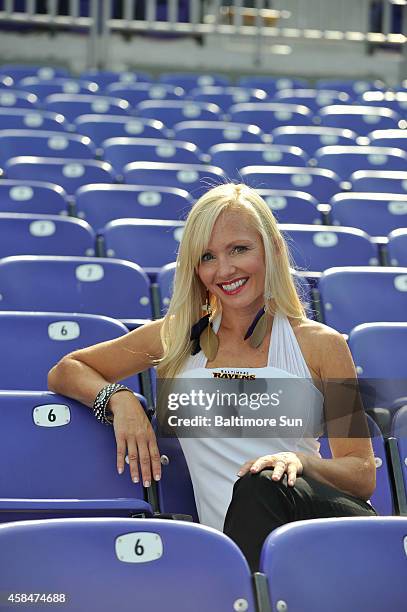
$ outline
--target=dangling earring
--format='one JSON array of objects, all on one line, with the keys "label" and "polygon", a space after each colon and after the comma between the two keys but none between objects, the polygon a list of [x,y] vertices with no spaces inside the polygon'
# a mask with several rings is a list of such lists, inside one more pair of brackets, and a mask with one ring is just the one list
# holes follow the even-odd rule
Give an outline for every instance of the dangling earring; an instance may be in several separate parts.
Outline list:
[{"label": "dangling earring", "polygon": [[212,312],[210,301],[209,291],[207,289],[206,302],[202,308],[206,313],[197,323],[192,326],[190,339],[194,342],[191,353],[193,355],[198,354],[201,349],[209,361],[213,361],[216,357],[219,345],[219,340],[213,329],[210,319]]},{"label": "dangling earring", "polygon": [[254,348],[258,348],[262,343],[264,339],[267,332],[267,325],[268,323],[264,305],[261,310],[257,314],[249,328],[246,333],[244,340],[249,339],[249,344]]}]

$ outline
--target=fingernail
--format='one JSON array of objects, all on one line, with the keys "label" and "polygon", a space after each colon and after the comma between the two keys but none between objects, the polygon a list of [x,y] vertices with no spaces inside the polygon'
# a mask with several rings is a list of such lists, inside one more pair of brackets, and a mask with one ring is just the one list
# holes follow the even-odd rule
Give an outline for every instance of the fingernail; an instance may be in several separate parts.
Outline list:
[{"label": "fingernail", "polygon": [[139,482],[139,478],[136,476],[133,478],[133,482],[136,484]]},{"label": "fingernail", "polygon": [[123,472],[124,471],[123,468],[119,467],[118,470],[117,469],[119,475],[121,475]]},{"label": "fingernail", "polygon": [[151,484],[149,480],[145,480],[144,483],[144,487],[146,488],[150,487],[150,483]]},{"label": "fingernail", "polygon": [[162,477],[158,474],[157,473],[154,477],[155,482],[156,481],[159,481],[161,478]]}]

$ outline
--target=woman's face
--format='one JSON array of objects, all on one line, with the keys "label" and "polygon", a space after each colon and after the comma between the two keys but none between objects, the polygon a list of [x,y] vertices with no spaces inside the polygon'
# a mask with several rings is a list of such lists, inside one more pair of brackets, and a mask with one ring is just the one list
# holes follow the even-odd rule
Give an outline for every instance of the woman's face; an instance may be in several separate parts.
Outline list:
[{"label": "woman's face", "polygon": [[238,211],[226,211],[219,216],[214,226],[208,247],[202,256],[198,271],[199,278],[206,288],[221,301],[223,308],[249,309],[260,309],[264,303],[265,262],[262,238],[254,227],[249,215]]}]

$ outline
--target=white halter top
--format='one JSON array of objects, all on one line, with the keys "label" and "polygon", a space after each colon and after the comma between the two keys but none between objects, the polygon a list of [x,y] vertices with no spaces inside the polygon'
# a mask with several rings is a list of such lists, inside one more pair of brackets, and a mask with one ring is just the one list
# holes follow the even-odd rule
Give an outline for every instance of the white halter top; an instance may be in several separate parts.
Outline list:
[{"label": "white halter top", "polygon": [[[231,497],[238,470],[247,461],[264,455],[288,451],[319,455],[319,444],[317,438],[299,436],[286,438],[269,437],[219,438],[179,438],[191,476],[200,523],[222,530],[225,516]],[[267,368],[224,368],[206,369],[207,359],[202,351],[188,358],[178,377],[194,379],[211,378],[215,372],[254,373],[259,379],[302,379],[301,383],[307,385],[307,393],[298,393],[299,398],[297,414],[306,422],[313,421],[321,424],[322,432],[323,406],[323,397],[319,390],[312,384],[312,378],[292,328],[287,318],[278,313],[274,316]],[[219,315],[213,325],[215,333],[219,330],[221,319]]]}]

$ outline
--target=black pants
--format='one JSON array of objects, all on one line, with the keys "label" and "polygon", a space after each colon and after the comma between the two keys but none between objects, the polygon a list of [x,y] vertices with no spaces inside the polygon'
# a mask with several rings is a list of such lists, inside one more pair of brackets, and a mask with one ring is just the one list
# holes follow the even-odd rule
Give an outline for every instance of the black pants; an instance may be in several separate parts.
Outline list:
[{"label": "black pants", "polygon": [[288,487],[286,475],[280,482],[271,480],[273,469],[266,469],[258,474],[247,474],[235,483],[231,502],[226,515],[224,526],[224,533],[234,540],[246,556],[252,572],[258,571],[261,550],[264,541],[270,532],[280,526],[290,522],[316,518],[355,516],[375,516],[376,512],[368,503],[360,499],[346,494],[332,487],[307,476],[298,477],[294,487]]}]

